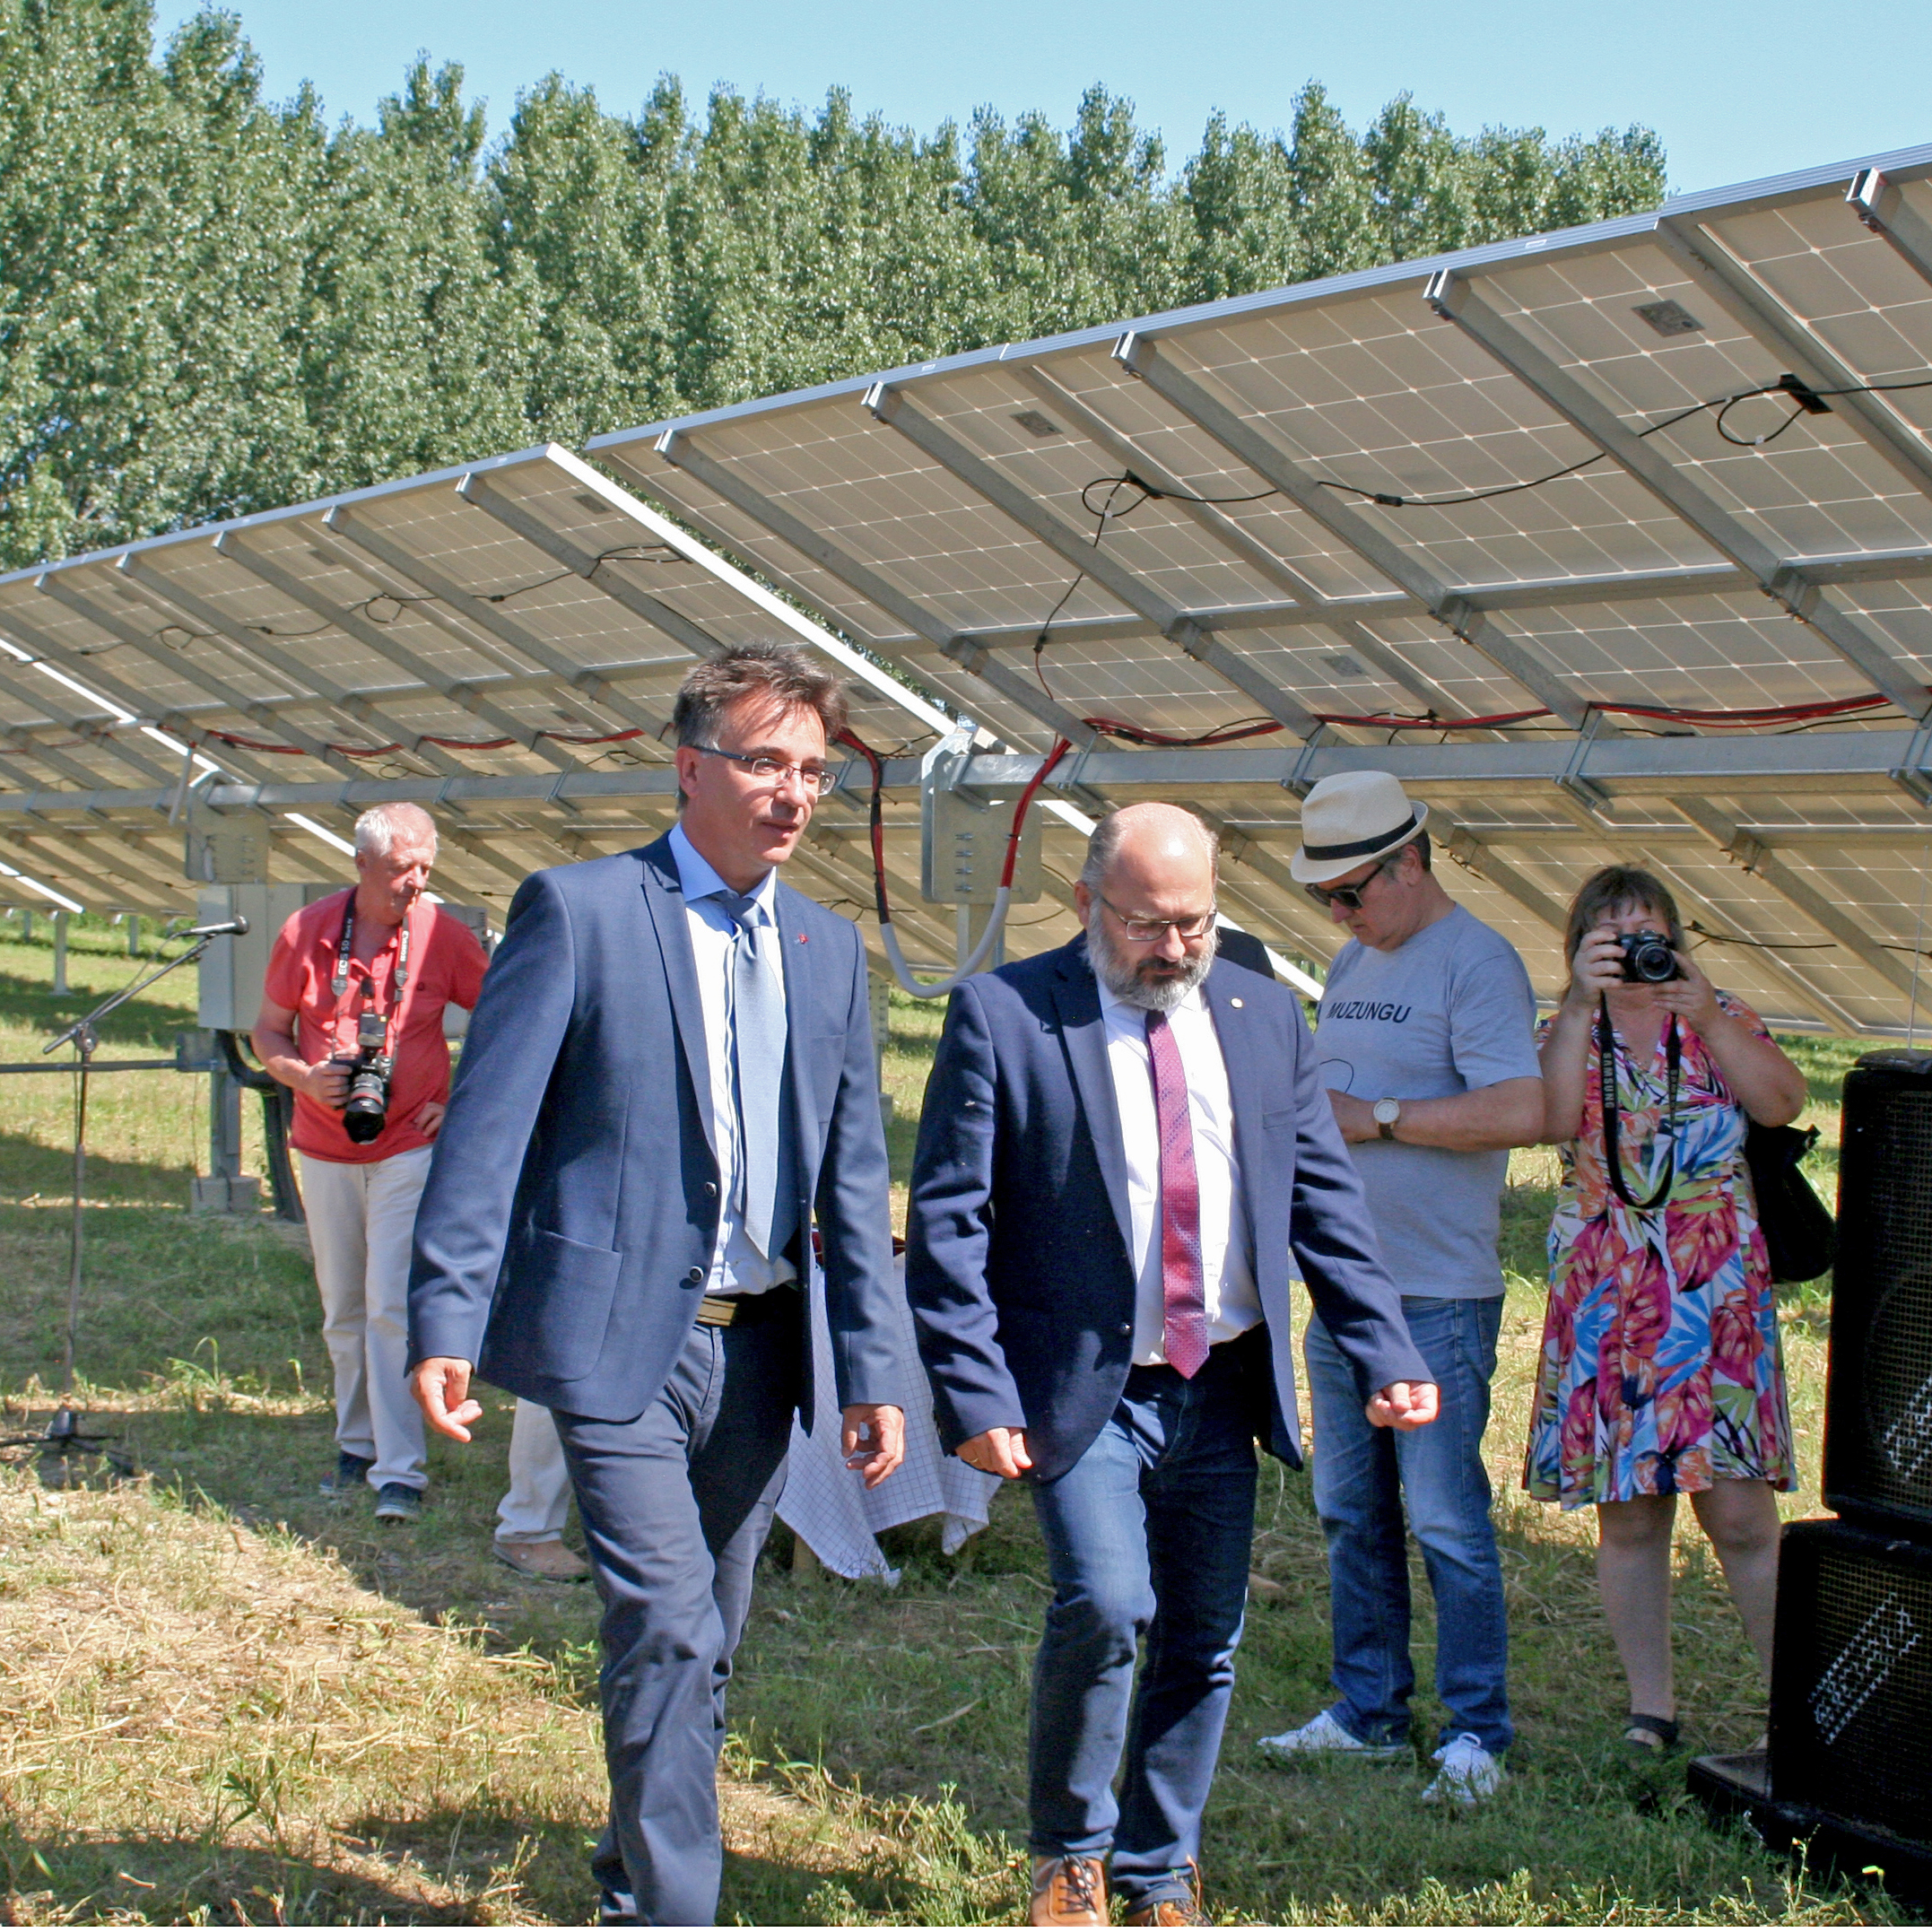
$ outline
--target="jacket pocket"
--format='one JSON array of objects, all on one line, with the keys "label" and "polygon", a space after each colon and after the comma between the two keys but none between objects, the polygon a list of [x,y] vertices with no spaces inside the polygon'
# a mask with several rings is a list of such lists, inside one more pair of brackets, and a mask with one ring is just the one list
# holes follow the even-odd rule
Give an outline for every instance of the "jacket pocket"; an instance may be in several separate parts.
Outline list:
[{"label": "jacket pocket", "polygon": [[537,1227],[513,1252],[508,1272],[508,1332],[500,1337],[506,1353],[532,1372],[555,1380],[577,1380],[592,1372],[601,1354],[623,1258],[621,1252],[576,1241]]}]

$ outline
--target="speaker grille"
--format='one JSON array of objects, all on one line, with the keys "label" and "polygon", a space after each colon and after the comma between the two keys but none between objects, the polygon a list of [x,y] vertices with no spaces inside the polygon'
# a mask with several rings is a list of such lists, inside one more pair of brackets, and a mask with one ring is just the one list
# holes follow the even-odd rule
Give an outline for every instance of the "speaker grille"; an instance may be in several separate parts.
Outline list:
[{"label": "speaker grille", "polygon": [[1932,1525],[1932,1054],[1893,1050],[1865,1056],[1848,1076],[1844,1091],[1839,1247],[1833,1285],[1832,1349],[1827,1388],[1823,1495],[1829,1506],[1856,1516]]},{"label": "speaker grille", "polygon": [[1814,1521],[1788,1527],[1781,1553],[1771,1736],[1771,1777],[1773,1799],[1873,1825],[1907,1841],[1932,1841],[1932,1545],[1885,1539],[1848,1525]]}]

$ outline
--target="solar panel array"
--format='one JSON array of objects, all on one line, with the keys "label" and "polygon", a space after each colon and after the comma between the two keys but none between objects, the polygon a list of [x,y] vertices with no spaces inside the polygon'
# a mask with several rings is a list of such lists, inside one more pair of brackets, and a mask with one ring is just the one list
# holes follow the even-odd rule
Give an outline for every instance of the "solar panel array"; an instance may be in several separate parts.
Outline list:
[{"label": "solar panel array", "polygon": [[[1005,796],[1061,736],[1075,747],[1048,783],[1047,899],[1014,914],[1008,950],[1029,951],[1069,935],[1082,814],[1140,796],[1194,803],[1223,830],[1226,910],[1283,951],[1319,967],[1341,936],[1288,878],[1301,795],[1325,772],[1379,764],[1431,803],[1455,894],[1519,944],[1543,994],[1560,988],[1562,907],[1585,874],[1612,858],[1652,865],[1676,886],[1714,977],[1785,1023],[1884,1034],[1912,1023],[1932,826],[1932,148],[1675,200],[1649,214],[946,360],[596,439],[582,460],[553,447],[0,578],[0,637],[39,665],[0,661],[0,858],[92,904],[180,905],[178,818],[196,753],[222,768],[196,788],[218,806],[298,813],[335,826],[377,796],[420,797],[443,817],[450,892],[500,900],[527,868],[633,844],[666,823],[672,788],[663,736],[672,692],[692,656],[739,637],[805,636],[862,675],[855,730],[885,754],[893,908],[917,953],[949,957],[954,915],[918,901],[917,761],[950,709],[984,727],[970,782]],[[856,912],[871,902],[862,762],[816,821],[801,883]],[[312,875],[317,849],[275,817],[277,876]]]},{"label": "solar panel array", "polygon": [[1301,792],[1324,772],[1380,764],[1429,799],[1459,870],[1451,889],[1521,946],[1544,994],[1560,987],[1562,908],[1585,874],[1612,858],[1651,864],[1678,887],[1716,977],[1784,1021],[1868,1032],[1910,1023],[1931,843],[1924,726],[1932,691],[1932,149],[1672,201],[1650,214],[948,360],[597,439],[588,453],[1013,744],[1037,752],[1064,735],[1083,752],[1061,770],[1092,800],[1167,795],[1197,804],[1225,829],[1231,911],[1283,947],[1319,960],[1339,937],[1286,879]]}]

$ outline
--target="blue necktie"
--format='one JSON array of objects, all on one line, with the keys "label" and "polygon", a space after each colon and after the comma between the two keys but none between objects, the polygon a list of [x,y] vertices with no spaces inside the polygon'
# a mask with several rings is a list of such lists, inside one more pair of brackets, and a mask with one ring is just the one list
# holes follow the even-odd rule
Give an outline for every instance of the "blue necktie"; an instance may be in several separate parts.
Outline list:
[{"label": "blue necktie", "polygon": [[787,1035],[787,1017],[781,965],[777,955],[777,933],[755,898],[725,892],[714,895],[734,921],[731,956],[730,1039],[738,1153],[738,1205],[744,1233],[767,1259],[791,1237],[796,1222],[795,1203],[779,1201],[782,1088]]}]

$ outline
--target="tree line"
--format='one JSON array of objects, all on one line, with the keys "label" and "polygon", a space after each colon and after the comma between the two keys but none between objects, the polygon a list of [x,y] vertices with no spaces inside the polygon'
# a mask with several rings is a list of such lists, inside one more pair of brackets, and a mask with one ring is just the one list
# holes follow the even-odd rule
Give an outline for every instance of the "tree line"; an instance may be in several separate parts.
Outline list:
[{"label": "tree line", "polygon": [[1211,119],[1198,150],[1176,167],[1127,100],[1092,88],[1066,131],[1036,112],[1009,121],[986,109],[927,135],[857,114],[840,91],[814,112],[720,88],[698,110],[670,76],[630,116],[553,74],[527,90],[494,141],[457,66],[417,59],[370,126],[329,122],[312,90],[274,103],[235,16],[204,12],[156,51],[150,0],[0,0],[0,562],[12,567],[551,439],[574,444],[598,431],[864,371],[1653,206],[1664,194],[1664,152],[1645,128],[1553,140],[1538,128],[1460,135],[1402,96],[1358,135],[1313,83],[1295,93],[1279,134]]}]

